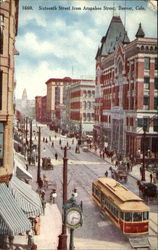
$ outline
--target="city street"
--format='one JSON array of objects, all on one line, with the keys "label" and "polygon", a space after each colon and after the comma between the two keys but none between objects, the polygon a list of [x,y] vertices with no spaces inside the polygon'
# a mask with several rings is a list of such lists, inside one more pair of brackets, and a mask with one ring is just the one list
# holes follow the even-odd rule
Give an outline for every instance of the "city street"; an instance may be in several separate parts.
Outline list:
[{"label": "city street", "polygon": [[[41,170],[41,176],[46,175],[49,181],[48,189],[46,192],[46,199],[49,203],[49,195],[52,189],[55,188],[57,193],[56,203],[60,211],[62,210],[62,181],[63,159],[63,149],[61,149],[61,145],[63,147],[68,144],[71,147],[68,151],[68,200],[76,187],[78,195],[77,200],[80,204],[81,199],[83,203],[83,225],[79,229],[75,230],[75,245],[79,242],[81,246],[83,241],[94,246],[98,246],[102,247],[109,244],[110,247],[113,246],[113,249],[130,249],[130,245],[127,239],[112,223],[108,218],[100,214],[99,209],[95,205],[91,198],[91,187],[92,181],[99,177],[104,177],[105,171],[107,170],[110,178],[111,177],[109,169],[111,165],[108,161],[102,159],[97,155],[93,152],[83,152],[81,148],[79,153],[75,153],[76,143],[76,139],[74,139],[74,144],[72,138],[67,138],[58,134],[56,135],[54,131],[50,131],[47,127],[43,127],[41,132],[42,138],[41,153],[41,157],[50,157],[52,162],[54,166],[54,170]],[[128,181],[126,185],[130,190],[134,192],[138,195],[139,194],[135,179],[129,176],[128,177]],[[37,170],[36,166],[30,166],[29,171],[34,177],[36,180]],[[48,141],[47,143],[43,142],[43,137],[47,137]],[[58,159],[55,161],[55,153],[59,154],[58,155]],[[52,148],[52,141],[54,142],[54,146]],[[62,141],[60,146],[60,139]],[[100,248],[93,248],[98,250]]]}]

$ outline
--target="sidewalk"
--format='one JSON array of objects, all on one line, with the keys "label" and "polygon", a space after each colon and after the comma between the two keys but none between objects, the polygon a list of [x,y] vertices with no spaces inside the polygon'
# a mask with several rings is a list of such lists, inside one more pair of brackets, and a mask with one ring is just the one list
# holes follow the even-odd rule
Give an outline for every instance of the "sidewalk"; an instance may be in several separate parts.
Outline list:
[{"label": "sidewalk", "polygon": [[[51,204],[47,203],[45,211],[45,215],[40,216],[41,220],[40,227],[40,235],[34,235],[34,241],[36,245],[37,243],[37,249],[40,250],[55,250],[57,249],[58,241],[58,236],[61,232],[62,227],[61,223],[62,221],[60,212],[56,204]],[[22,249],[28,249],[27,246],[27,236],[25,235],[23,236],[19,235],[15,237],[14,242],[14,246],[16,246],[20,247],[19,250]]]}]

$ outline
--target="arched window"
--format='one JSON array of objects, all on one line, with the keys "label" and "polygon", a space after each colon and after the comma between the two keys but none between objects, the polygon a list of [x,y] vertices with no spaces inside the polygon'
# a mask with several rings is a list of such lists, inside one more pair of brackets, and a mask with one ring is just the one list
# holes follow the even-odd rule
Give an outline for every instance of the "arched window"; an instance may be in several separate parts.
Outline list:
[{"label": "arched window", "polygon": [[83,92],[83,96],[86,97],[87,95],[87,91],[85,89]]}]

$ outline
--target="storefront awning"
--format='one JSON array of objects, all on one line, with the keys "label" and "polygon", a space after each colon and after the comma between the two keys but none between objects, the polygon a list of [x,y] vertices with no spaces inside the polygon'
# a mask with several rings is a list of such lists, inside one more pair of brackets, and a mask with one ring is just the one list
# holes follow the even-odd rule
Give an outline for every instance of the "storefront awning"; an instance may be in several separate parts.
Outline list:
[{"label": "storefront awning", "polygon": [[16,174],[16,176],[20,179],[26,180],[30,180],[32,179],[32,175],[26,170],[26,166],[25,163],[20,157],[17,153],[14,153],[14,170]]},{"label": "storefront awning", "polygon": [[10,190],[5,183],[1,184],[0,185],[0,235],[17,235],[17,234],[25,232],[31,229],[31,227],[32,227],[30,222],[22,210],[18,205],[13,196]]},{"label": "storefront awning", "polygon": [[10,182],[9,183],[9,187],[16,201],[26,215],[27,217],[31,217],[38,216],[42,213],[42,206],[41,201],[39,196],[36,192],[32,190],[31,186],[18,179],[17,177],[13,176]]}]

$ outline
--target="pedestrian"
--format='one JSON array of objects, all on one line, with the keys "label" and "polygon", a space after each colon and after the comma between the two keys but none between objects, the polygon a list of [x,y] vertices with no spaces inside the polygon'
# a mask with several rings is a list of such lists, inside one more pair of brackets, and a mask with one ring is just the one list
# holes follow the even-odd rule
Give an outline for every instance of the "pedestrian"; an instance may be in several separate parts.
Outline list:
[{"label": "pedestrian", "polygon": [[43,188],[40,193],[41,193],[41,198],[44,199],[45,197],[45,192]]},{"label": "pedestrian", "polygon": [[26,169],[28,172],[28,164],[26,164]]},{"label": "pedestrian", "polygon": [[13,246],[14,236],[10,235],[8,237],[9,242],[9,246],[10,248],[8,249],[13,249]]},{"label": "pedestrian", "polygon": [[51,146],[54,147],[54,143],[53,141]]},{"label": "pedestrian", "polygon": [[105,157],[105,155],[104,150],[102,154],[103,160]]},{"label": "pedestrian", "polygon": [[67,148],[69,145],[67,141],[67,143]]},{"label": "pedestrian", "polygon": [[41,200],[43,211],[43,215],[45,215],[46,202],[45,199],[43,199]]},{"label": "pedestrian", "polygon": [[74,144],[74,139],[72,139],[72,144]]},{"label": "pedestrian", "polygon": [[105,177],[108,177],[108,171],[105,172]]},{"label": "pedestrian", "polygon": [[57,161],[58,157],[58,154],[56,152],[55,154],[55,158]]},{"label": "pedestrian", "polygon": [[39,235],[40,233],[40,218],[38,215],[36,218],[35,216],[34,223],[34,229],[35,235]]},{"label": "pedestrian", "polygon": [[46,137],[45,143],[48,143],[48,139]]},{"label": "pedestrian", "polygon": [[153,178],[152,173],[150,173],[150,181],[152,184],[152,180]]},{"label": "pedestrian", "polygon": [[47,190],[48,186],[48,179],[45,174],[44,176],[43,174],[43,185]]},{"label": "pedestrian", "polygon": [[61,138],[59,141],[59,145],[61,145]]},{"label": "pedestrian", "polygon": [[33,234],[32,230],[31,230],[27,232],[28,238],[28,246],[30,250],[31,248],[34,243],[33,238]]}]

